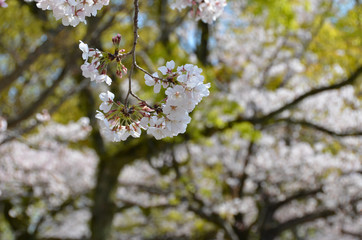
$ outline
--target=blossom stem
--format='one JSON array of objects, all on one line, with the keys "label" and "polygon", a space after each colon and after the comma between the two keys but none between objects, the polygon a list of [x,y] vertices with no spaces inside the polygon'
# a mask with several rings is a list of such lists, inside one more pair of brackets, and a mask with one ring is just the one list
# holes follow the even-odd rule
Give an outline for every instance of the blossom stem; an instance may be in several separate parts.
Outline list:
[{"label": "blossom stem", "polygon": [[131,81],[132,83],[132,77],[135,65],[137,65],[136,62],[136,51],[135,53],[138,37],[138,21],[139,5],[138,0],[134,0],[134,22],[133,26],[134,30],[134,38],[133,47],[131,51],[132,57],[132,64],[131,68],[129,72],[129,87],[128,92],[125,99],[125,105],[127,108],[128,104],[128,99],[130,94],[132,94],[133,96],[132,89],[131,85],[132,87]]},{"label": "blossom stem", "polygon": [[140,67],[136,62],[135,67],[143,72],[153,78],[164,82],[168,82],[168,80],[166,79],[161,78],[153,76],[153,75],[141,67]]}]

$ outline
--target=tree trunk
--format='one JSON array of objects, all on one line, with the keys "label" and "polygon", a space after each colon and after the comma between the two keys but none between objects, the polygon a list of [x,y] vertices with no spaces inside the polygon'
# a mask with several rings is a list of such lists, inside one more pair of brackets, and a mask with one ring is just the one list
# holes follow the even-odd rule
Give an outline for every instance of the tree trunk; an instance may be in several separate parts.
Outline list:
[{"label": "tree trunk", "polygon": [[102,240],[109,239],[110,232],[112,225],[113,218],[116,211],[115,204],[112,200],[114,194],[117,187],[118,181],[118,177],[123,167],[122,160],[120,159],[110,158],[112,159],[100,159],[98,168],[97,185],[96,185],[93,198],[94,200],[92,212],[92,217],[90,226],[92,234],[92,240]]},{"label": "tree trunk", "polygon": [[200,39],[196,50],[196,54],[199,60],[203,65],[207,65],[208,64],[209,48],[208,50],[209,34],[209,25],[201,21],[200,20],[198,25],[200,32],[201,30]]}]

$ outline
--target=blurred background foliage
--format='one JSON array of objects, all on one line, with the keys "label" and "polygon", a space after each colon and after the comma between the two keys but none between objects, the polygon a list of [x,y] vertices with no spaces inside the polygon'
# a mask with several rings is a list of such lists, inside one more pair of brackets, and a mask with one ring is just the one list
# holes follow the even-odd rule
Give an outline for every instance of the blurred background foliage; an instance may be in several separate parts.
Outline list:
[{"label": "blurred background foliage", "polygon": [[[65,124],[74,123],[83,117],[89,117],[91,129],[88,137],[71,141],[55,135],[55,147],[93,153],[79,157],[82,161],[69,163],[69,170],[79,168],[76,178],[68,179],[70,186],[87,185],[86,190],[60,197],[56,194],[38,194],[32,181],[0,183],[0,239],[40,239],[45,240],[68,239],[241,239],[323,239],[319,233],[338,231],[335,239],[361,239],[361,195],[354,192],[349,200],[342,201],[332,208],[324,202],[332,197],[321,190],[329,176],[341,177],[347,174],[341,166],[346,159],[353,161],[354,170],[359,174],[355,183],[361,193],[361,106],[362,6],[359,1],[326,0],[294,1],[229,0],[222,16],[213,25],[195,21],[187,8],[180,12],[170,8],[170,0],[140,1],[139,40],[137,47],[137,63],[152,73],[169,60],[174,60],[177,66],[192,62],[202,68],[206,81],[211,83],[210,96],[196,108],[186,133],[171,139],[157,141],[146,135],[119,143],[110,143],[103,139],[94,116],[100,102],[98,94],[108,88],[84,80],[80,70],[82,59],[78,45],[80,40],[95,48],[113,52],[111,38],[119,32],[122,36],[122,49],[131,50],[133,42],[133,1],[113,0],[95,16],[74,28],[62,26],[50,12],[37,8],[35,3],[18,0],[8,0],[8,8],[0,8],[0,116],[7,120],[8,130],[1,136],[0,171],[3,178],[10,174],[6,161],[17,151],[34,159],[37,155],[26,151],[42,151],[43,144],[31,143],[32,136],[46,136],[44,142],[48,142],[47,133],[40,135],[51,123],[39,121],[35,116],[45,108],[50,114],[52,123]],[[312,156],[323,155],[325,161],[338,161],[339,165],[323,166],[310,184],[301,180],[306,153],[301,150],[300,159],[292,159],[281,154],[305,143],[315,151]],[[336,95],[326,96],[303,108],[298,106],[297,97],[321,86],[337,84],[349,78],[353,80],[332,89],[352,86],[352,96]],[[136,71],[133,78],[133,87],[141,98],[155,103],[165,96],[156,96],[144,82],[144,73]],[[285,165],[255,165],[255,175],[234,172],[258,161],[259,153],[267,159],[285,161]],[[113,71],[111,91],[120,99],[124,99],[128,81],[116,77]],[[343,102],[341,119],[336,108],[312,109],[307,106],[317,106],[321,102]],[[300,212],[285,218],[275,215],[277,202],[289,198],[282,212],[286,215],[296,208]],[[68,155],[54,151],[44,159],[68,162]],[[91,179],[83,179],[82,168],[92,168]],[[265,136],[273,137],[268,149],[263,145]],[[296,59],[300,70],[293,70],[288,64]],[[28,148],[11,148],[18,142],[28,144]],[[253,186],[250,191],[243,191],[245,182]],[[274,181],[273,174],[278,174],[286,178]],[[50,204],[50,195],[60,200]],[[341,204],[348,206],[348,210],[338,210]],[[239,99],[249,94],[253,99],[245,100]],[[222,211],[220,205],[233,202]],[[337,225],[343,220],[348,220],[347,229],[344,224]],[[125,67],[130,65],[130,58],[124,61]],[[296,182],[302,186],[290,189]],[[318,95],[313,92],[304,99]],[[310,199],[316,200],[309,209]],[[338,226],[332,231],[328,230],[330,226]],[[244,220],[252,213],[251,221]],[[269,100],[263,100],[262,96],[270,96]],[[289,91],[285,97],[280,91]],[[67,179],[67,170],[61,176]],[[337,221],[329,216],[338,216]],[[50,177],[49,182],[58,180]],[[77,134],[69,130],[70,135]]]}]

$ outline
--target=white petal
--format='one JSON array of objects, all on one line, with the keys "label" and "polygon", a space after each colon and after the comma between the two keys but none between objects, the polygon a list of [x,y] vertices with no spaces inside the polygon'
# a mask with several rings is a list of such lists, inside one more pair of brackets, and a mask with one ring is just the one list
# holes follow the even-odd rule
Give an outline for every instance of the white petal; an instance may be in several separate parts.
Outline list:
[{"label": "white petal", "polygon": [[161,88],[161,84],[159,82],[155,84],[154,87],[154,91],[155,93],[159,93]]},{"label": "white petal", "polygon": [[107,74],[106,77],[105,81],[107,85],[111,85],[112,81],[112,80]]},{"label": "white petal", "polygon": [[160,67],[157,69],[161,72],[162,72],[163,75],[166,75],[168,70],[167,71],[167,67],[163,66],[161,67]]},{"label": "white petal", "polygon": [[145,79],[145,84],[148,86],[153,86],[155,84],[155,80],[150,76],[146,74],[144,77]]},{"label": "white petal", "polygon": [[104,102],[100,105],[100,110],[101,110],[106,113],[109,112],[113,104],[109,104]]},{"label": "white petal", "polygon": [[170,70],[174,69],[175,65],[175,63],[173,60],[166,63],[167,70],[168,69]]}]

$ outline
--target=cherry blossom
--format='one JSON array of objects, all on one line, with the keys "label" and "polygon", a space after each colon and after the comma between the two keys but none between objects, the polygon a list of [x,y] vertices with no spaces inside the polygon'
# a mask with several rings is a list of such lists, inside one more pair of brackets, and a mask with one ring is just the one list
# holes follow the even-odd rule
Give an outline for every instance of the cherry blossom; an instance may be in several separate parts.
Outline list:
[{"label": "cherry blossom", "polygon": [[[122,64],[121,60],[127,55],[123,53],[126,50],[122,49],[118,49],[121,38],[120,35],[116,37],[118,39],[112,39],[113,43],[116,48],[115,54],[106,53],[101,51],[97,49],[89,48],[88,45],[80,41],[79,46],[80,50],[83,52],[82,55],[83,60],[85,60],[84,64],[81,66],[82,74],[84,77],[88,78],[92,81],[99,83],[105,82],[108,86],[112,83],[112,79],[106,74],[108,66],[112,61],[116,61],[117,67],[117,76],[122,77],[122,72],[127,73],[127,68]],[[90,57],[92,60],[88,61]]]},{"label": "cherry blossom", "polygon": [[49,113],[46,109],[43,109],[41,113],[37,113],[35,116],[36,119],[40,122],[46,122],[50,120],[51,118],[50,114]]},{"label": "cherry blossom", "polygon": [[7,123],[6,119],[0,116],[0,132],[5,132],[7,129]]},{"label": "cherry blossom", "polygon": [[172,71],[175,67],[175,63],[173,60],[168,62],[167,61],[166,66],[162,66],[157,69],[162,72],[163,75],[167,75],[168,73],[172,73]]},{"label": "cherry blossom", "polygon": [[82,52],[83,52],[82,56],[83,60],[87,61],[88,59],[88,57],[92,57],[96,52],[94,51],[90,51],[87,44],[83,43],[80,39],[79,43],[80,41],[79,47]]},{"label": "cherry blossom", "polygon": [[100,110],[101,110],[106,113],[111,109],[113,103],[114,95],[114,94],[109,91],[105,92],[107,93],[101,93],[99,96],[99,97],[103,102],[100,106]]},{"label": "cherry blossom", "polygon": [[[114,94],[109,91],[101,93],[99,96],[102,102],[96,115],[97,119],[101,120],[101,130],[104,136],[111,141],[125,141],[129,136],[140,137],[141,129],[146,130],[148,134],[153,135],[157,140],[167,137],[172,137],[185,132],[187,125],[191,120],[189,113],[193,111],[196,105],[205,97],[209,95],[210,83],[204,84],[204,76],[201,75],[202,69],[192,64],[188,64],[175,68],[175,61],[168,61],[165,66],[158,67],[162,77],[156,72],[152,74],[146,73],[144,77],[146,86],[153,86],[154,93],[160,93],[161,85],[166,89],[165,93],[167,97],[161,103],[151,106],[145,101],[138,98],[139,103],[135,105],[130,106],[114,101]],[[103,53],[96,49],[89,48],[88,45],[80,41],[79,48],[83,52],[82,57],[86,62],[81,66],[83,75],[98,83],[105,82],[110,85],[112,81],[106,73],[108,64],[116,58],[117,66],[123,66],[120,60],[128,54],[123,54],[124,51],[118,49],[121,38],[119,34],[111,40],[116,48],[114,55],[107,53]],[[92,57],[91,63],[87,62],[89,57]]]},{"label": "cherry blossom", "polygon": [[[112,80],[108,75],[100,73],[102,66],[100,66],[101,56],[102,53],[97,49],[89,49],[87,44],[82,43],[81,40],[79,46],[83,53],[82,56],[85,61],[81,68],[83,76],[87,78],[90,78],[91,81],[95,81],[98,83],[104,82],[109,85],[111,84]],[[92,59],[90,63],[87,61],[88,57],[92,57]]]},{"label": "cherry blossom", "polygon": [[158,78],[158,75],[156,71],[155,73],[151,75],[153,76],[146,75],[144,76],[145,80],[145,84],[148,86],[154,86],[154,91],[155,93],[159,93],[161,89],[161,82]]},{"label": "cherry blossom", "polygon": [[105,6],[109,4],[109,0],[85,0],[87,1],[79,0],[24,0],[28,2],[35,1],[38,8],[40,8],[43,10],[52,10],[56,20],[62,19],[63,25],[67,26],[69,25],[75,27],[81,22],[87,23],[85,17],[96,16],[98,10]]},{"label": "cherry blossom", "polygon": [[[361,129],[362,115],[359,86],[355,83],[337,87],[333,85],[350,76],[351,70],[359,59],[353,56],[358,48],[346,52],[338,38],[344,34],[335,27],[339,17],[332,11],[324,11],[322,7],[330,4],[328,0],[297,1],[285,6],[295,13],[296,27],[287,27],[282,24],[265,23],[272,12],[261,1],[228,1],[230,7],[222,14],[226,1],[200,0],[175,0],[172,6],[180,10],[188,8],[194,19],[184,21],[185,30],[182,37],[188,40],[192,38],[188,23],[197,26],[195,19],[214,24],[209,30],[209,65],[202,66],[216,91],[210,96],[210,83],[205,83],[202,69],[195,65],[197,61],[192,52],[179,49],[180,57],[176,60],[193,62],[179,67],[175,61],[167,61],[164,66],[154,68],[151,60],[154,42],[142,41],[142,48],[136,50],[137,37],[145,35],[137,33],[137,1],[135,1],[134,35],[132,51],[120,49],[121,35],[111,38],[116,51],[106,52],[91,48],[80,40],[79,46],[84,63],[81,67],[83,76],[96,83],[99,107],[96,113],[102,136],[109,141],[118,142],[140,137],[143,130],[158,140],[183,134],[191,123],[196,136],[191,135],[154,144],[152,139],[141,139],[110,146],[103,144],[97,133],[89,140],[87,137],[92,129],[88,117],[63,125],[51,120],[47,111],[33,112],[37,120],[23,121],[19,125],[26,128],[34,122],[41,124],[34,131],[20,136],[11,124],[12,118],[20,112],[10,99],[0,113],[0,139],[14,133],[15,138],[0,145],[0,199],[3,206],[10,202],[13,208],[3,213],[24,220],[26,231],[32,231],[38,220],[42,219],[36,238],[59,239],[91,239],[93,234],[106,229],[113,229],[110,234],[99,239],[192,239],[197,238],[222,239],[269,239],[356,240],[361,234],[362,187],[361,166]],[[97,10],[69,11],[82,3],[85,9],[95,1],[62,0],[55,8],[52,0],[37,1],[39,7],[53,11],[55,16],[72,25],[83,19],[86,11],[96,14]],[[117,76],[128,73],[128,78],[119,81],[124,91],[121,98],[109,90],[112,80],[106,72],[114,68]],[[330,49],[323,36],[310,26],[319,26],[320,21],[322,30],[335,36],[337,49]],[[90,231],[98,213],[92,216],[90,209],[97,210],[97,204],[103,216],[107,216],[110,222]],[[324,54],[328,50],[333,51],[333,58],[348,54],[348,58],[332,59]],[[147,63],[146,69],[158,69],[153,75],[135,62]],[[254,4],[262,4],[262,13],[254,14]],[[197,112],[191,113],[205,96],[209,96]],[[5,96],[19,97],[13,87]],[[330,8],[337,8],[346,0],[337,0]],[[136,79],[143,73],[146,86]],[[154,31],[153,22],[142,25]],[[151,93],[156,97],[151,99],[141,99]],[[128,57],[126,62],[129,72],[120,61]],[[320,88],[332,88],[314,95]],[[179,39],[172,36],[169,42],[176,43]],[[165,12],[166,19],[171,21],[173,16]],[[101,192],[112,185],[111,193]],[[98,157],[101,161],[95,178]],[[86,140],[82,148],[76,142]],[[117,67],[107,68],[116,61]],[[145,86],[152,87],[144,94]],[[148,20],[147,11],[142,17]],[[346,19],[352,22],[353,14]],[[87,149],[92,145],[97,151]]]},{"label": "cherry blossom", "polygon": [[[188,114],[191,112],[204,96],[208,96],[210,84],[203,84],[204,77],[201,74],[202,70],[196,66],[188,64],[177,68],[177,71],[173,72],[175,65],[174,61],[170,61],[166,63],[166,65],[159,68],[160,71],[168,80],[169,85],[166,89],[165,93],[167,97],[164,104],[162,104],[162,109],[163,117],[150,116],[146,116],[141,120],[141,124],[147,129],[147,133],[154,136],[157,140],[166,137],[176,136],[180,133],[184,133],[187,125],[191,119]],[[154,72],[153,76],[145,75],[146,85],[160,84],[161,79],[158,78],[158,74]],[[157,88],[153,92],[158,93],[159,89]],[[151,116],[154,114],[151,111]]]},{"label": "cherry blossom", "polygon": [[158,140],[167,137],[172,137],[185,132],[187,125],[191,120],[189,114],[201,100],[204,97],[209,95],[209,90],[210,84],[203,84],[204,77],[200,75],[203,70],[196,66],[188,64],[177,68],[177,71],[173,72],[175,64],[172,60],[164,66],[159,68],[162,74],[166,75],[168,81],[158,77],[157,73],[150,75],[146,74],[144,78],[147,86],[154,86],[154,92],[159,93],[161,86],[161,81],[167,81],[168,85],[165,92],[167,97],[164,103],[159,107],[154,107],[146,106],[143,101],[138,105],[134,105],[129,108],[121,104],[116,104],[114,109],[111,110],[114,95],[109,92],[105,93],[101,93],[100,97],[103,102],[99,109],[103,112],[98,112],[96,117],[102,121],[102,126],[105,136],[112,141],[126,140],[128,136],[139,137],[142,127],[149,134],[154,136]]},{"label": "cherry blossom", "polygon": [[195,10],[194,8],[191,14],[192,15],[194,16],[196,20],[201,20],[206,23],[211,24],[218,18],[220,17],[223,12],[224,8],[226,5],[226,0],[176,0],[171,4],[171,8],[181,10],[188,7],[192,7],[197,6]]},{"label": "cherry blossom", "polygon": [[0,0],[0,7],[6,8],[8,5],[5,1],[7,0]]}]

